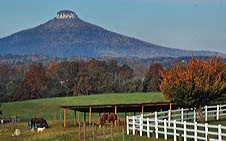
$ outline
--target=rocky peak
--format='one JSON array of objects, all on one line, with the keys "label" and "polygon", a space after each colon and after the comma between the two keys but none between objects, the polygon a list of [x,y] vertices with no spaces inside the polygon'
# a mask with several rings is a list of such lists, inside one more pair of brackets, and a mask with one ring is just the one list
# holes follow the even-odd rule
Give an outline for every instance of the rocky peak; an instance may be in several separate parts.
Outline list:
[{"label": "rocky peak", "polygon": [[78,17],[75,12],[68,10],[62,10],[58,12],[57,11],[57,15],[56,18],[59,19],[74,19],[78,18]]}]

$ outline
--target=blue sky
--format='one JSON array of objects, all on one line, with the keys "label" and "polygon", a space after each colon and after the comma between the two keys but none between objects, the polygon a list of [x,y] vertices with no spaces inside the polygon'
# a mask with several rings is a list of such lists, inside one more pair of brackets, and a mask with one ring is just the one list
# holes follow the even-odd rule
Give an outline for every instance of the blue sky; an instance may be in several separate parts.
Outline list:
[{"label": "blue sky", "polygon": [[0,0],[0,38],[25,29],[37,26],[53,18],[59,10],[66,9],[73,10],[82,19],[86,21],[103,27],[109,30],[123,34],[153,43],[168,47],[192,50],[205,50],[216,51],[226,53],[226,0]]}]

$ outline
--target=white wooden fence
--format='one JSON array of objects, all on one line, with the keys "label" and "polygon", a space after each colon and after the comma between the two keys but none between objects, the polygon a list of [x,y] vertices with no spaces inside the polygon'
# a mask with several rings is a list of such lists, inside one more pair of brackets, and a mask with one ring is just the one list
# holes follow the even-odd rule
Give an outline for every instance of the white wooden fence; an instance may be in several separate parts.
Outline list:
[{"label": "white wooden fence", "polygon": [[[207,140],[208,137],[210,141],[221,141],[226,138],[226,126],[217,125],[201,124],[196,122],[197,116],[197,112],[195,108],[191,109],[185,109],[181,108],[176,110],[158,112],[147,114],[127,117],[127,134],[129,134],[131,129],[133,134],[134,135],[136,131],[139,131],[141,137],[145,132],[148,138],[149,136],[150,138],[150,133],[154,134],[156,138],[159,138],[159,135],[162,135],[166,140],[169,136],[173,136],[174,140],[175,141],[176,141],[178,137],[182,138],[186,141],[190,138],[194,139],[194,141],[201,140]],[[217,105],[215,106],[206,106],[202,108],[203,117],[204,117],[206,122],[209,118],[214,118],[218,121],[221,117],[226,115],[226,105]]]},{"label": "white wooden fence", "polygon": [[[195,108],[189,108],[183,109],[185,108],[178,108],[180,109],[172,110],[171,111],[169,110],[167,111],[157,112],[157,118],[160,119],[168,119],[170,122],[170,120],[185,121],[197,121],[198,115],[198,113]],[[214,119],[219,120],[221,117],[226,116],[226,105],[217,105],[215,106],[206,106],[202,108],[203,117],[205,118],[205,121],[208,121],[208,119]],[[150,113],[148,114],[144,114],[143,117],[155,118],[155,113]],[[140,115],[138,115],[134,117],[140,117]]]},{"label": "white wooden fence", "polygon": [[[127,134],[129,135],[131,131],[134,136],[137,130],[138,131],[141,137],[145,133],[149,138],[152,133],[156,138],[160,138],[160,136],[166,140],[170,137],[175,141],[179,140],[179,138],[183,138],[184,141],[187,141],[187,139],[194,139],[194,141],[201,140],[208,141],[208,137],[210,141],[223,141],[226,137],[226,126],[216,125],[209,125],[208,123],[202,124],[195,122],[178,121],[174,120],[169,121],[165,119],[164,120],[155,118],[147,118],[132,116],[127,116]],[[169,126],[169,122],[171,126]]]}]

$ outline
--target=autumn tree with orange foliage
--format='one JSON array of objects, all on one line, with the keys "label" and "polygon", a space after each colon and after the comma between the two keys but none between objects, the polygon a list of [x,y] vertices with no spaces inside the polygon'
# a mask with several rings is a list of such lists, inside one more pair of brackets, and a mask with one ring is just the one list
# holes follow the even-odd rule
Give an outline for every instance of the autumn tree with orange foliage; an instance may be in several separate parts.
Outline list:
[{"label": "autumn tree with orange foliage", "polygon": [[49,65],[48,69],[49,69],[52,74],[55,74],[57,71],[58,63],[54,61],[52,61]]},{"label": "autumn tree with orange foliage", "polygon": [[26,73],[25,78],[25,84],[32,95],[31,98],[33,97],[36,98],[40,98],[41,96],[40,97],[40,92],[44,86],[45,86],[48,81],[49,77],[46,71],[44,66],[41,64],[37,64],[39,65],[33,65],[30,70]]},{"label": "autumn tree with orange foliage", "polygon": [[12,99],[15,100],[21,100],[32,99],[41,98],[40,92],[41,92],[44,87],[48,82],[49,80],[49,76],[44,65],[42,64],[38,64],[36,65],[32,65],[30,70],[27,72],[26,73],[24,81],[22,83],[18,89],[15,93]]},{"label": "autumn tree with orange foliage", "polygon": [[223,103],[226,99],[226,64],[221,58],[215,57],[207,61],[201,60],[193,57],[187,64],[180,62],[176,65],[172,65],[171,69],[164,69],[161,74],[163,79],[160,86],[161,91],[164,93],[164,97],[172,102],[174,102],[179,105],[185,107],[196,107],[198,111],[201,122],[204,122],[201,106],[210,105]]}]

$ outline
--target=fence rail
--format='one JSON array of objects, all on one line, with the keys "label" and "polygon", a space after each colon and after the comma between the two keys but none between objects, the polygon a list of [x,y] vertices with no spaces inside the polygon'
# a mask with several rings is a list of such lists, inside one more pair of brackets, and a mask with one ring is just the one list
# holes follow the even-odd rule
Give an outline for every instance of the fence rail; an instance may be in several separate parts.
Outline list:
[{"label": "fence rail", "polygon": [[[157,118],[160,119],[166,119],[171,120],[184,121],[193,120],[194,122],[197,121],[198,113],[196,109],[194,108],[189,108],[183,109],[185,108],[180,108],[178,109],[169,111],[171,110],[166,111],[158,112],[157,113]],[[202,113],[205,120],[206,121],[208,121],[209,118],[216,118],[214,119],[219,120],[222,116],[226,116],[226,103],[225,105],[207,106],[203,107],[202,109]],[[149,114],[144,114],[143,117],[155,118],[155,113],[147,113]],[[139,117],[142,115],[137,115],[134,117]]]},{"label": "fence rail", "polygon": [[164,120],[155,118],[155,119],[146,118],[133,116],[127,116],[127,134],[129,135],[131,130],[133,135],[135,135],[136,131],[138,131],[142,137],[145,133],[150,138],[151,134],[157,138],[163,137],[166,141],[170,136],[175,141],[176,141],[181,137],[182,137],[184,141],[187,141],[187,139],[194,139],[194,141],[201,140],[207,141],[208,139],[211,141],[223,141],[223,139],[226,139],[226,126],[216,125],[210,125],[207,123],[203,124],[195,122],[194,123],[185,121],[179,121],[173,120],[169,121],[165,119]]},{"label": "fence rail", "polygon": [[[136,131],[139,131],[141,137],[145,133],[149,138],[152,133],[157,139],[161,135],[165,140],[171,136],[176,141],[179,137],[184,139],[184,141],[187,141],[187,139],[194,139],[194,141],[200,140],[219,141],[223,141],[226,137],[226,126],[222,126],[221,124],[217,125],[209,125],[208,123],[202,124],[196,122],[197,118],[197,112],[195,108],[190,109],[188,108],[185,109],[181,108],[179,109],[152,113],[133,116],[127,116],[127,134],[130,134],[130,130],[134,136]],[[202,108],[202,114],[206,121],[212,117],[213,117],[217,120],[226,115],[226,105],[218,105],[214,106],[206,106]]]}]

